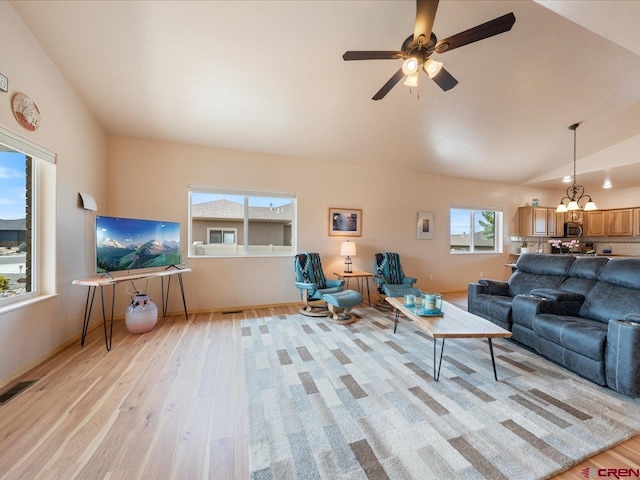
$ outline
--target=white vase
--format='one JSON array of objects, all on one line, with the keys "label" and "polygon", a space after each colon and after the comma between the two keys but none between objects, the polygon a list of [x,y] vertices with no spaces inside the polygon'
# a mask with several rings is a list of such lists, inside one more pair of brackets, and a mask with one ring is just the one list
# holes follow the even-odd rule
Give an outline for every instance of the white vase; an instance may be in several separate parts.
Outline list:
[{"label": "white vase", "polygon": [[156,324],[158,313],[157,306],[153,303],[148,295],[144,294],[136,294],[128,308],[125,315],[125,323],[128,330],[132,333],[143,333],[152,330]]},{"label": "white vase", "polygon": [[520,252],[522,254],[529,253],[529,248],[527,247],[521,247]]}]

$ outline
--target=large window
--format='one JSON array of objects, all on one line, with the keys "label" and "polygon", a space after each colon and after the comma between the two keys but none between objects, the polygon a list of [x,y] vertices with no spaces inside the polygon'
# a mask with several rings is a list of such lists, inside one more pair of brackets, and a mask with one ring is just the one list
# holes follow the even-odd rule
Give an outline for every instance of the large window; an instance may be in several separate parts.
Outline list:
[{"label": "large window", "polygon": [[295,193],[264,192],[191,186],[189,191],[190,201],[190,221],[189,230],[190,256],[287,256],[295,254],[295,235],[296,197]]},{"label": "large window", "polygon": [[50,246],[55,250],[54,222],[55,190],[55,155],[0,127],[0,310],[5,307],[39,295],[53,293],[54,283],[53,261],[49,261],[43,250]]},{"label": "large window", "polygon": [[501,231],[502,227],[502,212],[498,209],[485,209],[475,208],[455,207],[450,209],[450,253],[498,253],[502,251]]}]

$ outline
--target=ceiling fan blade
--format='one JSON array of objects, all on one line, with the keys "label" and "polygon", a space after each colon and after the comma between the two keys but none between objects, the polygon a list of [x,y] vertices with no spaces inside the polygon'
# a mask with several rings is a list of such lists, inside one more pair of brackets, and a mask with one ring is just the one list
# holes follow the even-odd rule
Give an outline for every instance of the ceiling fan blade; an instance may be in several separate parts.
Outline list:
[{"label": "ceiling fan blade", "polygon": [[401,67],[383,86],[372,98],[374,100],[379,100],[385,97],[388,92],[405,76]]},{"label": "ceiling fan blade", "polygon": [[515,16],[512,12],[510,13],[447,38],[439,41],[436,45],[435,50],[438,53],[443,53],[462,46],[509,31],[515,22]]},{"label": "ceiling fan blade", "polygon": [[343,60],[347,61],[352,60],[365,60],[388,59],[395,59],[402,58],[402,52],[394,51],[346,51],[343,56]]},{"label": "ceiling fan blade", "polygon": [[444,91],[448,91],[457,85],[458,81],[443,67],[442,67],[437,75],[431,79]]},{"label": "ceiling fan blade", "polygon": [[439,0],[416,0],[416,18],[414,28],[413,43],[417,43],[421,35],[424,35],[424,41],[426,45],[429,42],[432,31],[437,9],[438,7]]}]

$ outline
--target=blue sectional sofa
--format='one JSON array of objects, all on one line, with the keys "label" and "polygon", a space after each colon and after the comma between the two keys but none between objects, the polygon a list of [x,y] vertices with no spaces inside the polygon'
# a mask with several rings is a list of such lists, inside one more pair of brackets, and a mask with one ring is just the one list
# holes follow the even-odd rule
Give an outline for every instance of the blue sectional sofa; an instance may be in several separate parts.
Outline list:
[{"label": "blue sectional sofa", "polygon": [[640,396],[640,258],[577,257],[566,255],[550,255],[524,254],[518,259],[515,271],[507,282],[483,279],[469,285],[468,296],[469,311],[512,331],[512,339],[545,357],[600,385],[609,387],[623,394],[635,397]]}]

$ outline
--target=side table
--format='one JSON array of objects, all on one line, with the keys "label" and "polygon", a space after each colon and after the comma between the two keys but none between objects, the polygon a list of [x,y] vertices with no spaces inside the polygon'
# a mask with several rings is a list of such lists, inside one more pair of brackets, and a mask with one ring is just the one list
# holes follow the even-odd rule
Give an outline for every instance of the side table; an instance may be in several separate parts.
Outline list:
[{"label": "side table", "polygon": [[366,284],[368,303],[368,305],[371,306],[370,298],[369,281],[368,281],[370,277],[374,277],[372,273],[363,271],[357,271],[355,272],[343,272],[339,273],[335,272],[333,273],[341,280],[346,278],[346,288],[350,287],[349,286],[349,282],[351,278],[355,278],[357,283],[358,290],[362,295],[365,282]]}]

